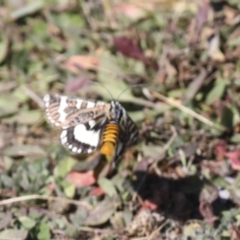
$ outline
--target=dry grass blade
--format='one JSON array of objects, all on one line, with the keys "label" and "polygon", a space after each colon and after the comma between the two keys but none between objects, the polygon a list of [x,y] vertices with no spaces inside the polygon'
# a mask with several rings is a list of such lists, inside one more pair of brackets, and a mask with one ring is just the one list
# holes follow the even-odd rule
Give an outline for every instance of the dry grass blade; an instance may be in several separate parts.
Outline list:
[{"label": "dry grass blade", "polygon": [[22,88],[22,89],[25,93],[26,94],[35,102],[37,103],[40,108],[44,108],[44,104],[43,101],[35,92],[25,85],[24,85],[20,87]]},{"label": "dry grass blade", "polygon": [[0,201],[0,206],[3,205],[11,204],[23,201],[36,200],[44,200],[57,201],[61,201],[69,204],[73,204],[78,206],[82,206],[88,209],[91,209],[92,207],[90,204],[84,201],[80,201],[68,199],[60,197],[46,196],[40,195],[34,194],[36,195],[29,195],[18,197],[16,197]]},{"label": "dry grass blade", "polygon": [[213,128],[217,129],[221,131],[224,131],[225,128],[224,127],[220,125],[215,123],[201,115],[190,109],[186,107],[177,101],[175,99],[166,97],[159,93],[155,91],[150,90],[145,88],[145,89],[142,90],[148,95],[150,94],[154,97],[172,106],[177,108],[181,111],[189,115],[202,122],[210,127],[215,127]]}]

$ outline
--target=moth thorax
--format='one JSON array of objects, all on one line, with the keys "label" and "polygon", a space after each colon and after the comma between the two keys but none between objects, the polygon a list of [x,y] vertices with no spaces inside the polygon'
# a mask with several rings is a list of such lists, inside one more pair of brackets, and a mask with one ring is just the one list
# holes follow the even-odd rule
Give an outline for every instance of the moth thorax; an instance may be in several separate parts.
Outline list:
[{"label": "moth thorax", "polygon": [[123,112],[124,110],[120,103],[116,101],[111,101],[110,108],[110,120],[114,120],[115,122],[119,123],[123,115]]},{"label": "moth thorax", "polygon": [[103,132],[102,137],[102,142],[101,153],[107,156],[107,157],[111,157],[114,153],[115,152],[115,148],[117,144],[119,136],[119,126],[115,123],[111,123],[107,124]]}]

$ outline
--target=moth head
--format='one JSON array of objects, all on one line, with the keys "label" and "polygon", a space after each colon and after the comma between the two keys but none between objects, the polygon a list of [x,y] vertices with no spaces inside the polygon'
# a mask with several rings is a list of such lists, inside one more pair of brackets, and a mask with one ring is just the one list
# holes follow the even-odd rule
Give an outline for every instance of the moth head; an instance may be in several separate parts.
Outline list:
[{"label": "moth head", "polygon": [[114,100],[112,100],[110,104],[109,115],[109,120],[116,121],[116,122],[120,122],[123,117],[124,116],[126,115],[126,111],[125,110],[121,105],[120,103]]}]

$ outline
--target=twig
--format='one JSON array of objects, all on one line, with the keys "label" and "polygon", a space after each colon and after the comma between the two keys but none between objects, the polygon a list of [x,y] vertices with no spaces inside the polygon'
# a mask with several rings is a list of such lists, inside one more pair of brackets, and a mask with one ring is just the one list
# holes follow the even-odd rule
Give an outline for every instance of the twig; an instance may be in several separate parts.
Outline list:
[{"label": "twig", "polygon": [[23,201],[34,200],[47,200],[60,201],[65,202],[69,204],[74,204],[74,205],[86,207],[86,208],[91,209],[92,207],[90,204],[84,201],[80,201],[68,199],[61,197],[48,196],[40,195],[34,194],[36,195],[29,195],[17,197],[12,198],[0,201],[0,206],[14,203]]},{"label": "twig", "polygon": [[175,99],[166,97],[159,93],[155,91],[151,91],[145,88],[144,91],[149,92],[156,98],[160,100],[165,102],[170,105],[177,108],[183,112],[193,117],[207,125],[211,127],[213,127],[221,131],[224,131],[225,128],[222,126],[218,124],[216,124],[203,116],[186,107],[176,100]]},{"label": "twig", "polygon": [[167,220],[155,230],[153,231],[149,237],[143,237],[135,238],[131,238],[131,240],[152,240],[156,239],[156,233],[157,233],[164,227],[169,223],[169,220]]},{"label": "twig", "polygon": [[171,129],[173,134],[169,140],[164,146],[163,148],[166,152],[172,144],[175,139],[177,136],[177,132],[174,126],[171,125],[170,128]]},{"label": "twig", "polygon": [[151,233],[151,235],[146,239],[148,240],[152,240],[156,239],[157,235],[155,234],[159,234],[159,231],[168,224],[169,220],[167,220],[155,230]]},{"label": "twig", "polygon": [[32,90],[26,86],[24,85],[20,87],[22,88],[22,89],[31,99],[37,103],[40,108],[44,108],[44,104],[42,99]]},{"label": "twig", "polygon": [[0,93],[9,91],[16,87],[17,87],[17,83],[15,81],[11,81],[9,82],[4,82],[0,83]]},{"label": "twig", "polygon": [[116,29],[117,27],[117,22],[114,16],[114,15],[111,4],[109,3],[112,1],[106,0],[102,0],[102,2],[101,0],[102,4],[105,14],[106,15],[108,20],[109,20],[109,23],[111,27]]},{"label": "twig", "polygon": [[209,73],[205,68],[202,68],[200,71],[200,72],[196,77],[190,84],[187,90],[186,96],[187,96],[186,100],[188,101],[192,100],[197,93],[201,87],[204,81]]},{"label": "twig", "polygon": [[78,227],[80,231],[90,232],[99,233],[109,233],[109,234],[114,232],[113,230],[109,229],[105,229],[93,228],[85,226],[80,226]]}]

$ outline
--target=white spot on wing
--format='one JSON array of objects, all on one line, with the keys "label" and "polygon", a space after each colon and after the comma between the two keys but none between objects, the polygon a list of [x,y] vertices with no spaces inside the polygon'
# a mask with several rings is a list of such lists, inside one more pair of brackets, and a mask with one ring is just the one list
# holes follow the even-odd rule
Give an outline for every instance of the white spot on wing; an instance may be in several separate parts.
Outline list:
[{"label": "white spot on wing", "polygon": [[94,147],[97,147],[99,143],[100,134],[100,130],[98,131],[93,131],[87,130],[84,124],[79,124],[74,128],[74,132],[73,133],[76,140],[82,143],[84,143]]},{"label": "white spot on wing", "polygon": [[65,145],[67,142],[67,137],[63,137],[65,138],[61,138],[61,143]]},{"label": "white spot on wing", "polygon": [[62,96],[61,98],[59,107],[58,112],[60,115],[59,119],[57,120],[60,122],[64,122],[66,119],[67,115],[68,114],[63,111],[67,108],[68,104],[67,103],[67,98],[66,96]]},{"label": "white spot on wing", "polygon": [[67,130],[63,130],[60,137],[62,138],[66,137],[67,133]]},{"label": "white spot on wing", "polygon": [[80,109],[81,105],[83,101],[84,100],[78,99],[77,100],[76,108],[79,109]]},{"label": "white spot on wing", "polygon": [[49,121],[56,126],[57,126],[61,125],[53,119],[49,113],[48,107],[46,105],[46,117],[48,120]]},{"label": "white spot on wing", "polygon": [[87,151],[87,153],[89,153],[93,152],[93,149],[89,148]]},{"label": "white spot on wing", "polygon": [[73,152],[77,152],[77,147],[73,147],[72,150]]},{"label": "white spot on wing", "polygon": [[90,101],[87,103],[87,108],[93,108],[95,105],[95,103]]},{"label": "white spot on wing", "polygon": [[43,100],[45,104],[45,107],[49,108],[47,107],[49,107],[50,99],[50,95],[48,94],[44,96]]},{"label": "white spot on wing", "polygon": [[96,125],[96,122],[94,120],[90,120],[88,123],[91,129]]},{"label": "white spot on wing", "polygon": [[96,103],[96,106],[102,106],[106,104],[106,103],[99,101]]}]

